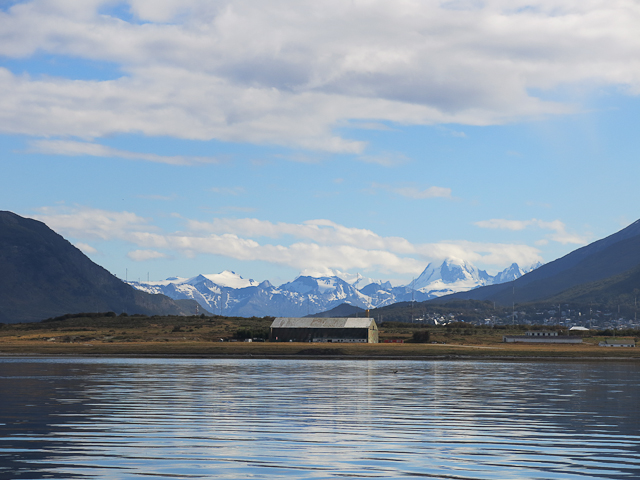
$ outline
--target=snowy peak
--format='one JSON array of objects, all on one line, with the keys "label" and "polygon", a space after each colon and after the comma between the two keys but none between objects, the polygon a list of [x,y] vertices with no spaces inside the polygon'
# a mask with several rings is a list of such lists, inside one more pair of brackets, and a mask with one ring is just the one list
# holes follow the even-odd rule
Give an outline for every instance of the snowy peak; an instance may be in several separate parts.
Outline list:
[{"label": "snowy peak", "polygon": [[381,281],[368,277],[364,277],[359,273],[355,273],[343,272],[339,270],[325,269],[323,271],[305,270],[300,273],[299,277],[324,278],[337,278],[357,288],[361,285],[368,285],[372,283],[382,283]]},{"label": "snowy peak", "polygon": [[441,275],[439,270],[433,263],[429,263],[425,269],[417,279],[407,286],[419,290],[425,287],[434,281],[441,279]]},{"label": "snowy peak", "polygon": [[482,279],[480,273],[476,267],[464,261],[457,259],[446,259],[440,267],[441,279],[446,283],[453,283],[457,281],[465,281],[470,280],[481,281]]},{"label": "snowy peak", "polygon": [[439,266],[430,263],[414,283],[406,285],[407,288],[412,288],[419,292],[426,294],[431,298],[472,289],[481,286],[508,282],[520,277],[526,272],[515,263],[495,276],[491,276],[485,270],[480,270],[470,263],[456,258],[448,258]]},{"label": "snowy peak", "polygon": [[447,284],[452,284],[461,282],[475,286],[486,284],[490,277],[486,272],[478,270],[476,267],[466,261],[455,258],[448,258],[439,266],[430,263],[415,281],[405,286],[423,292],[430,290],[436,283]]},{"label": "snowy peak", "polygon": [[388,281],[383,283],[381,282],[377,282],[371,283],[358,290],[364,294],[370,296],[374,295],[379,292],[385,292],[393,290],[392,284]]},{"label": "snowy peak", "polygon": [[519,267],[517,263],[513,263],[511,266],[499,273],[494,277],[493,283],[496,284],[504,283],[512,281],[522,276],[525,272]]},{"label": "snowy peak", "polygon": [[537,262],[529,267],[524,269],[520,267],[517,263],[513,263],[511,266],[499,273],[495,276],[493,278],[492,284],[496,284],[505,283],[513,281],[530,272],[542,266],[542,262]]},{"label": "snowy peak", "polygon": [[284,290],[303,294],[307,294],[311,292],[318,294],[326,294],[327,292],[338,291],[355,290],[346,282],[340,278],[336,277],[322,277],[300,276],[293,281],[282,285],[280,288]]},{"label": "snowy peak", "polygon": [[543,264],[542,262],[537,262],[528,268],[524,270],[524,272],[525,274],[530,272],[544,265]]},{"label": "snowy peak", "polygon": [[234,289],[258,286],[258,282],[251,279],[247,280],[232,271],[226,270],[217,274],[198,275],[186,281],[191,285],[197,285],[207,281],[221,287],[234,288]]}]

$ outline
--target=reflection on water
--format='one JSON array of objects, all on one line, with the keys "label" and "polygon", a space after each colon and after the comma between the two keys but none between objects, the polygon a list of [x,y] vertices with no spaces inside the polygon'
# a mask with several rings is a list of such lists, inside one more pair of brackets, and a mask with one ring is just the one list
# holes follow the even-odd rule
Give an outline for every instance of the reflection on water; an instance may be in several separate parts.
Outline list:
[{"label": "reflection on water", "polygon": [[419,477],[435,479],[576,479],[640,478],[640,366],[633,363],[472,362],[249,360],[0,358],[0,478],[18,479],[64,478],[121,479],[150,477],[243,479],[248,478],[386,478]]}]

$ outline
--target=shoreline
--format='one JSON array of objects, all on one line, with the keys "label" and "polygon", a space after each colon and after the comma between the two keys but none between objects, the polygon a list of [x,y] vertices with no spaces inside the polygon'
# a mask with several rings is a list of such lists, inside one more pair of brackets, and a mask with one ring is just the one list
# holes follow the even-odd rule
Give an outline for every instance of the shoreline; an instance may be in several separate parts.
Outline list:
[{"label": "shoreline", "polygon": [[114,358],[127,359],[172,359],[233,360],[317,360],[340,361],[466,361],[474,360],[484,362],[495,362],[499,361],[510,362],[617,362],[625,363],[638,362],[638,358],[630,357],[546,357],[542,356],[500,357],[446,356],[426,356],[422,357],[414,356],[389,357],[385,356],[262,356],[230,355],[226,356],[208,355],[170,355],[148,354],[129,355],[111,354],[5,354],[0,352],[0,358]]},{"label": "shoreline", "polygon": [[45,344],[38,342],[0,342],[0,358],[35,357],[140,358],[191,358],[214,359],[323,360],[378,360],[439,361],[446,360],[522,361],[640,361],[640,352],[639,348],[605,347],[584,344],[576,345],[534,345],[510,344],[490,345],[422,344],[319,344],[293,343],[239,343],[185,342],[133,342],[98,344],[67,343]]}]

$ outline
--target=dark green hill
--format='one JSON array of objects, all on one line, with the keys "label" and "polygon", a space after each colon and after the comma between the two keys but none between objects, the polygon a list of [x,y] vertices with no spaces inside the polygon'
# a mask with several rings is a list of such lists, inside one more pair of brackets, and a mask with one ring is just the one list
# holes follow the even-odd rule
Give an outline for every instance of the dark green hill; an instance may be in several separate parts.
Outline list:
[{"label": "dark green hill", "polygon": [[626,272],[601,280],[580,285],[569,289],[549,299],[551,303],[560,303],[583,304],[594,303],[604,307],[614,308],[617,306],[622,305],[627,307],[636,306],[636,302],[640,300],[640,265]]},{"label": "dark green hill", "polygon": [[366,310],[356,306],[347,303],[343,303],[330,310],[310,315],[307,317],[324,318],[332,318],[357,317],[361,317],[366,316]]},{"label": "dark green hill", "polygon": [[69,313],[109,311],[146,314],[183,315],[196,313],[196,303],[192,301],[177,302],[163,295],[151,295],[137,290],[126,284],[92,261],[66,240],[41,222],[21,217],[11,212],[0,211],[0,323],[11,323],[40,320]]},{"label": "dark green hill", "polygon": [[574,251],[563,257],[540,267],[512,282],[505,284],[482,287],[469,291],[446,296],[430,301],[435,302],[448,302],[455,299],[489,300],[501,305],[506,305],[545,301],[571,288],[591,282],[596,282],[623,273],[640,265],[640,219],[619,232]]}]

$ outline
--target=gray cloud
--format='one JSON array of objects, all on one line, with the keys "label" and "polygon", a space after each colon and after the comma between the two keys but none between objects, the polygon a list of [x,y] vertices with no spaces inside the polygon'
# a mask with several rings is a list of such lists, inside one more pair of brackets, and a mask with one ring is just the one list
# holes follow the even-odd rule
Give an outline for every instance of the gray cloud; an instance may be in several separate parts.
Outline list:
[{"label": "gray cloud", "polygon": [[352,120],[363,125],[384,121],[405,124],[451,123],[485,125],[577,111],[580,107],[568,103],[546,101],[531,94],[569,84],[622,86],[631,94],[640,93],[640,38],[637,33],[640,4],[631,0],[604,2],[496,0],[485,2],[340,2],[226,0],[217,2],[201,0],[130,0],[126,2],[137,24],[109,14],[112,2],[105,0],[70,2],[63,0],[35,0],[17,4],[0,13],[0,55],[25,59],[37,52],[116,64],[126,75],[111,81],[77,81],[71,78],[31,78],[0,69],[0,131],[38,136],[73,136],[90,139],[116,133],[130,133],[286,145],[318,150],[361,153],[366,144],[336,135],[332,129]]}]

